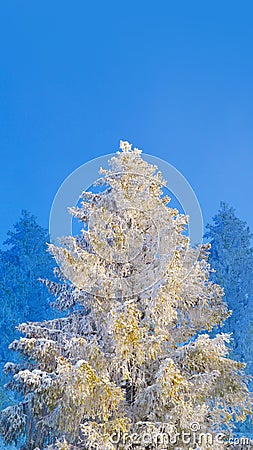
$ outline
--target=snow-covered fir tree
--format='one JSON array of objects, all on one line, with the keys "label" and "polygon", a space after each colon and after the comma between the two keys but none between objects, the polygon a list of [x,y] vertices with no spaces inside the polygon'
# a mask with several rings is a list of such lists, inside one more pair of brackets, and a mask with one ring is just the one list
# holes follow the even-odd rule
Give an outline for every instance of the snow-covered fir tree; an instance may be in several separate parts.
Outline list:
[{"label": "snow-covered fir tree", "polygon": [[[189,443],[181,442],[182,432],[189,432],[190,424],[197,423],[201,431],[215,434],[222,430],[229,436],[232,419],[243,420],[253,407],[249,394],[243,364],[228,358],[229,335],[222,333],[210,339],[209,332],[224,321],[230,314],[223,299],[221,287],[209,280],[208,245],[193,250],[184,231],[188,218],[168,206],[169,198],[163,196],[164,181],[160,172],[142,159],[140,150],[134,149],[126,142],[121,142],[121,152],[111,159],[109,171],[102,169],[100,183],[105,189],[97,194],[84,192],[82,206],[71,208],[71,213],[84,223],[83,232],[79,237],[67,237],[61,240],[61,246],[48,246],[59,265],[59,283],[44,280],[50,291],[56,295],[56,306],[61,310],[70,309],[69,316],[48,321],[23,323],[18,328],[25,336],[11,344],[11,348],[27,356],[27,363],[23,366],[7,363],[4,369],[13,376],[8,386],[23,393],[25,400],[1,412],[1,430],[7,443],[24,432],[26,436],[25,449],[93,449],[110,450],[137,449],[162,450],[165,446],[161,432],[173,439],[165,448],[189,448]],[[226,449],[226,444],[216,441],[211,444],[202,440],[198,449]],[[153,439],[148,443],[142,439],[147,434]],[[176,431],[179,435],[177,445],[174,440]]]},{"label": "snow-covered fir tree", "polygon": [[[253,259],[252,234],[246,222],[243,221],[236,217],[235,209],[222,201],[219,210],[213,219],[213,223],[208,225],[207,230],[206,237],[211,244],[209,259],[210,265],[216,271],[211,274],[213,281],[221,285],[224,289],[224,298],[232,312],[232,314],[225,323],[223,330],[224,332],[233,333],[231,356],[239,361],[247,363],[246,372],[252,376],[253,374],[253,264]],[[240,429],[248,432],[253,438],[253,429],[252,424],[247,421],[247,427],[240,427]]]},{"label": "snow-covered fir tree", "polygon": [[10,357],[8,346],[18,334],[14,328],[20,323],[29,320],[42,320],[48,318],[52,313],[49,301],[50,296],[45,288],[39,281],[39,277],[53,277],[54,260],[47,251],[48,232],[41,227],[37,222],[35,217],[23,209],[20,219],[14,226],[14,230],[7,233],[8,237],[4,244],[7,248],[0,251],[0,303],[1,301],[0,316],[1,344],[0,355],[1,361],[6,361],[6,356]]},{"label": "snow-covered fir tree", "polygon": [[39,276],[46,277],[53,277],[53,269],[55,264],[52,257],[47,251],[46,241],[48,237],[47,231],[37,224],[36,219],[33,215],[24,210],[21,214],[19,221],[14,225],[14,231],[8,231],[8,238],[3,244],[8,248],[3,248],[0,252],[0,330],[1,336],[0,359],[0,408],[7,404],[11,401],[15,401],[16,396],[11,392],[4,390],[4,385],[7,381],[6,376],[3,371],[4,363],[10,358],[16,362],[20,360],[18,353],[12,352],[8,349],[8,345],[16,338],[20,336],[15,327],[21,322],[30,320],[52,318],[58,316],[50,307],[49,301],[50,296],[46,288],[38,280]]}]

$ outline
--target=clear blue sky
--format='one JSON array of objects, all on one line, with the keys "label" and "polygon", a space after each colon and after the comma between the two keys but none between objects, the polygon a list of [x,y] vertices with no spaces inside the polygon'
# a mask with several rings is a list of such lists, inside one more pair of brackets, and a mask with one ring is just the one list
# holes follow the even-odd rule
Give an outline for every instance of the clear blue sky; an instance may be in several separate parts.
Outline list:
[{"label": "clear blue sky", "polygon": [[179,1],[92,1],[67,1],[1,0],[0,5],[0,139],[1,165],[0,240],[4,239],[6,232],[18,218],[23,207],[37,216],[42,226],[47,226],[51,203],[60,184],[70,172],[90,159],[117,150],[120,139],[128,140],[145,152],[167,160],[183,173],[194,189],[202,207],[205,223],[216,213],[220,200],[225,200],[235,207],[239,217],[247,221],[253,231],[252,192],[253,162],[253,3],[249,1]]}]

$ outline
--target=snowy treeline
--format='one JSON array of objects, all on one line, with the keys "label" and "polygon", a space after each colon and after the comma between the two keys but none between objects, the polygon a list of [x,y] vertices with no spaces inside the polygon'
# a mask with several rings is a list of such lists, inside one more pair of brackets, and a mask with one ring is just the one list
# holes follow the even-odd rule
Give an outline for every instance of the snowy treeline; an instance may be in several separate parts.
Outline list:
[{"label": "snowy treeline", "polygon": [[[192,379],[209,379],[210,400],[205,386],[201,400],[206,396],[197,420],[209,427],[212,415],[217,422],[230,423],[238,407],[238,418],[243,417],[243,395],[247,400],[240,373],[241,369],[230,359],[231,363],[226,363],[226,339],[216,338],[214,330],[211,341],[207,334],[186,345],[185,340],[199,332],[209,332],[222,322],[227,313],[221,298],[219,285],[224,288],[224,299],[233,313],[217,332],[233,333],[231,358],[247,363],[246,372],[253,374],[253,350],[252,337],[253,261],[252,236],[246,224],[236,217],[234,209],[223,203],[207,230],[206,237],[211,246],[208,262],[215,271],[210,273],[210,282],[204,281],[209,273],[205,246],[201,251],[196,269],[196,278],[185,284],[183,274],[195,253],[189,253],[187,239],[180,233],[184,230],[185,219],[166,207],[164,201],[159,200],[161,178],[152,178],[152,169],[142,163],[139,152],[127,151],[114,160],[115,167],[127,172],[125,179],[113,178],[113,171],[104,174],[110,189],[100,198],[86,194],[82,209],[72,209],[72,213],[86,223],[95,224],[96,235],[91,232],[72,240],[67,240],[60,256],[66,263],[63,275],[57,283],[54,277],[55,262],[47,251],[48,233],[37,224],[35,217],[25,211],[4,243],[7,248],[0,251],[0,324],[1,334],[0,365],[2,369],[7,360],[18,363],[16,379],[20,388],[21,397],[11,391],[4,393],[3,386],[7,379],[2,370],[0,378],[1,408],[12,404],[14,413],[23,417],[15,404],[27,394],[27,381],[40,381],[46,407],[52,408],[52,422],[61,427],[69,442],[77,442],[76,424],[84,426],[81,416],[73,417],[72,429],[67,417],[67,404],[78,400],[73,395],[80,389],[80,399],[83,394],[82,385],[73,381],[79,375],[86,379],[85,396],[90,389],[88,373],[96,377],[100,393],[96,399],[95,390],[91,396],[92,402],[85,405],[87,418],[94,408],[104,408],[99,419],[108,423],[107,396],[103,405],[102,392],[111,392],[114,411],[111,426],[117,424],[135,429],[135,423],[127,411],[133,409],[134,413],[145,419],[144,408],[147,400],[145,392],[152,392],[156,400],[148,414],[158,417],[163,408],[180,412],[172,426],[182,426],[182,410],[190,419],[200,398],[195,396],[196,389],[191,387]],[[111,300],[107,290],[109,280],[97,286],[105,290],[103,304],[97,304],[100,295],[94,295],[91,284],[88,296],[84,288],[84,270],[90,269],[85,262],[88,257],[98,268],[105,230],[103,221],[110,212],[115,222],[113,232],[109,229],[110,238],[115,244],[110,244],[114,252],[121,250],[127,232],[120,235],[121,225],[126,222],[129,235],[143,226],[143,231],[149,225],[145,216],[137,216],[132,209],[129,217],[114,215],[113,205],[133,188],[128,183],[127,167],[136,170],[135,165],[150,177],[146,187],[150,196],[148,208],[158,207],[164,216],[164,223],[175,236],[175,241],[181,248],[159,288],[148,292],[148,296],[134,293],[128,301],[119,298]],[[206,412],[216,401],[220,402],[219,389],[224,389],[224,405],[227,416],[221,419],[217,410]],[[55,305],[60,311],[69,310],[68,318],[61,317],[49,306],[52,299],[44,285],[57,297]],[[252,424],[248,420],[236,428],[239,434],[252,436]],[[143,181],[133,177],[137,204],[142,197]],[[166,406],[159,390],[159,382],[171,397],[171,403]],[[32,427],[37,423],[33,402],[29,407]],[[16,343],[12,346],[26,355],[25,359],[7,348],[14,339]],[[143,379],[140,387],[132,374],[140,369]],[[234,376],[235,400],[232,406],[229,391]],[[65,445],[53,427],[46,442],[50,442],[51,433],[60,438],[59,449]],[[61,395],[64,399],[62,416],[57,419]],[[20,331],[27,334],[25,340],[18,340],[21,334],[14,328],[21,323]],[[41,402],[40,392],[34,388],[34,400]],[[210,302],[207,310],[199,301],[202,297]],[[54,395],[60,395],[57,401],[52,396],[52,382],[57,388]],[[51,247],[52,252],[58,259],[60,249]],[[72,279],[72,283],[65,283],[66,271]],[[43,434],[48,425],[41,416]],[[168,351],[170,356],[165,362],[158,366]],[[121,406],[125,391],[127,408]],[[122,266],[121,261],[113,266],[113,271]],[[90,440],[96,428],[87,431]],[[63,380],[69,391],[61,390]],[[145,250],[144,263],[150,263]],[[174,387],[175,379],[178,386],[174,397]],[[0,448],[15,448],[5,445],[0,443]],[[97,430],[96,440],[103,439]],[[224,373],[219,383],[219,370]],[[109,275],[100,270],[100,277]],[[19,370],[25,361],[26,370]],[[29,342],[36,343],[34,348],[29,347]],[[173,332],[178,338],[172,342]],[[152,351],[156,352],[149,357],[148,350]],[[123,379],[118,375],[122,369]],[[187,405],[183,400],[188,395]],[[40,283],[39,277],[47,281]],[[205,361],[205,350],[209,356]],[[116,394],[123,397],[113,399]],[[151,384],[153,374],[155,384]]]},{"label": "snowy treeline", "polygon": [[[181,435],[189,431],[190,424],[197,423],[201,431],[214,437],[224,431],[226,438],[231,437],[233,420],[243,421],[253,409],[242,364],[228,357],[229,334],[210,335],[213,329],[223,323],[229,315],[227,306],[222,297],[222,288],[210,279],[210,267],[207,260],[209,246],[191,247],[188,237],[184,233],[188,218],[168,206],[170,199],[162,195],[165,182],[157,168],[143,161],[140,150],[134,149],[126,142],[121,142],[121,151],[110,162],[110,170],[101,170],[101,182],[106,188],[101,194],[84,193],[81,208],[71,208],[72,214],[82,222],[84,227],[80,236],[62,238],[60,247],[50,245],[50,250],[59,265],[59,282],[44,281],[51,292],[56,295],[56,305],[59,310],[69,310],[68,316],[41,322],[22,323],[18,329],[25,336],[12,342],[12,348],[26,356],[25,365],[6,363],[5,370],[10,376],[10,387],[23,395],[23,401],[1,412],[0,426],[6,442],[12,442],[18,435],[27,434],[23,449],[86,449],[115,450],[111,437],[119,432],[140,436],[151,430],[160,434],[165,426],[169,433]],[[144,443],[140,446],[130,440],[127,445],[121,440],[115,447],[119,450],[146,449],[162,450],[164,443]],[[227,448],[226,443],[215,441],[211,449],[219,450]],[[206,450],[211,447],[206,442],[199,444],[199,450]],[[189,449],[189,444],[180,441],[180,447]],[[170,443],[166,448],[175,449],[174,443]]]}]

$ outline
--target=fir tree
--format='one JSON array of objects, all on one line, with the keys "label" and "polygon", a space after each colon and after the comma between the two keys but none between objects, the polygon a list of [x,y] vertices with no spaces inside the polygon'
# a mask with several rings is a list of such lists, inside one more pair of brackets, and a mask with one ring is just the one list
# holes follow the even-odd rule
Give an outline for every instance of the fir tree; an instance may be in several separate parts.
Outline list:
[{"label": "fir tree", "polygon": [[30,320],[42,320],[48,318],[52,313],[49,302],[49,295],[46,289],[41,284],[38,279],[40,277],[53,277],[54,260],[47,251],[46,241],[48,240],[48,235],[47,231],[37,224],[35,217],[23,209],[20,219],[14,226],[14,231],[7,232],[8,238],[3,244],[9,248],[0,251],[0,291],[1,307],[0,312],[1,346],[1,361],[6,361],[10,356],[8,349],[8,345],[13,339],[19,335],[15,329],[19,323]]},{"label": "fir tree", "polygon": [[[18,329],[26,336],[11,343],[11,348],[25,354],[28,359],[25,367],[6,363],[5,371],[14,374],[9,386],[23,393],[26,400],[1,412],[1,428],[6,442],[10,442],[22,432],[26,433],[27,443],[25,449],[43,448],[66,449],[164,449],[164,442],[136,442],[146,432],[155,434],[165,432],[171,435],[189,431],[190,423],[198,423],[202,431],[231,433],[231,419],[243,420],[252,408],[242,364],[227,357],[229,334],[220,334],[211,339],[208,333],[216,326],[220,325],[230,314],[223,299],[221,287],[209,280],[208,245],[193,250],[184,231],[188,218],[167,206],[169,199],[161,194],[165,183],[156,167],[148,164],[142,159],[140,150],[134,149],[126,142],[121,142],[122,152],[110,160],[111,170],[102,170],[100,183],[105,185],[105,190],[98,194],[84,192],[81,208],[71,208],[72,214],[84,223],[82,236],[62,238],[60,247],[50,245],[49,249],[60,266],[58,283],[44,280],[49,289],[57,296],[56,305],[59,309],[71,308],[67,317],[41,322],[22,323]],[[216,442],[211,445],[203,443],[198,448],[226,449],[226,444]],[[128,433],[129,441],[121,437],[116,445],[115,438],[121,433]],[[180,442],[176,446],[189,449],[189,444]],[[175,448],[175,442],[165,448]]]},{"label": "fir tree", "polygon": [[1,336],[0,359],[0,406],[1,408],[11,403],[15,403],[17,399],[17,395],[13,392],[4,390],[4,386],[8,379],[3,371],[4,364],[9,358],[16,362],[23,360],[17,353],[12,352],[7,348],[11,342],[21,334],[15,329],[20,322],[37,319],[41,320],[58,316],[49,306],[49,302],[50,296],[44,286],[42,286],[38,279],[39,276],[52,277],[53,273],[54,262],[52,256],[47,253],[46,241],[48,238],[48,232],[38,225],[34,216],[23,209],[20,219],[14,226],[14,231],[8,231],[8,238],[3,244],[8,247],[0,251],[0,300],[1,304],[0,313],[0,330]]},{"label": "fir tree", "polygon": [[[235,209],[223,202],[221,202],[219,211],[213,219],[213,224],[208,224],[206,236],[211,244],[209,260],[211,267],[215,270],[210,277],[224,288],[224,298],[232,312],[232,314],[225,323],[223,329],[224,332],[232,333],[232,349],[231,356],[238,360],[247,363],[246,372],[252,376],[253,372],[253,282],[252,274],[253,272],[253,258],[252,235],[249,228],[245,222],[236,217]],[[252,434],[252,424],[248,422],[248,427],[239,428]]]}]

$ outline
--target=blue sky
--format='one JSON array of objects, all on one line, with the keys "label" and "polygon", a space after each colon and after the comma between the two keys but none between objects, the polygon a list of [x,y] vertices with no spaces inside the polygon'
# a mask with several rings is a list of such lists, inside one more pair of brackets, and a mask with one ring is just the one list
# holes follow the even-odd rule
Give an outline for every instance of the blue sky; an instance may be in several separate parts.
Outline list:
[{"label": "blue sky", "polygon": [[1,163],[0,241],[4,239],[7,231],[18,218],[23,207],[37,216],[40,223],[46,227],[52,202],[57,189],[68,174],[88,160],[118,150],[119,139],[128,140],[145,152],[164,159],[181,171],[190,183],[199,199],[206,224],[217,211],[221,199],[236,207],[237,215],[248,222],[253,231],[252,192],[253,144],[253,6],[251,1],[196,2],[145,1],[105,1],[89,2],[77,0],[73,2],[59,1],[0,1],[0,141]]}]

